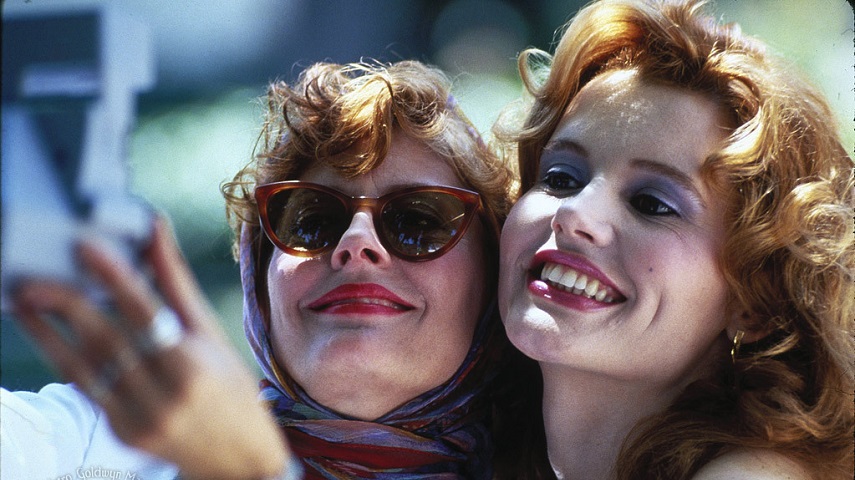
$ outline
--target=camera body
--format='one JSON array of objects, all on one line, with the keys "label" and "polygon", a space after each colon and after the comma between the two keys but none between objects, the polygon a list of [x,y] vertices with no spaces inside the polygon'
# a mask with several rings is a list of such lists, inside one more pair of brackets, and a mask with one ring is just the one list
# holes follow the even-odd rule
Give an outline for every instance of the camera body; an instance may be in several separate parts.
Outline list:
[{"label": "camera body", "polygon": [[55,4],[37,6],[29,3],[4,9],[2,40],[2,205],[2,269],[2,311],[9,311],[9,291],[20,278],[47,278],[78,284],[95,292],[75,259],[75,247],[82,236],[95,236],[134,262],[150,237],[152,213],[146,204],[129,193],[128,140],[135,116],[136,95],[154,85],[154,62],[147,30],[143,26],[108,4],[72,9],[58,9]]}]

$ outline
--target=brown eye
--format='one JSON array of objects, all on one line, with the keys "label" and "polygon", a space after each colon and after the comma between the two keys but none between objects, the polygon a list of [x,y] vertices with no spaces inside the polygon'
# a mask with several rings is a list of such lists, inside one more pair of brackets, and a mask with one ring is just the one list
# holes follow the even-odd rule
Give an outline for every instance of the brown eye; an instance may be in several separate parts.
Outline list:
[{"label": "brown eye", "polygon": [[552,191],[559,192],[570,190],[578,190],[583,187],[582,182],[570,172],[564,170],[554,169],[550,169],[544,176],[542,180],[542,184]]},{"label": "brown eye", "polygon": [[636,210],[645,215],[658,216],[678,215],[676,211],[668,205],[654,196],[647,194],[640,194],[635,196],[631,199],[630,203]]}]

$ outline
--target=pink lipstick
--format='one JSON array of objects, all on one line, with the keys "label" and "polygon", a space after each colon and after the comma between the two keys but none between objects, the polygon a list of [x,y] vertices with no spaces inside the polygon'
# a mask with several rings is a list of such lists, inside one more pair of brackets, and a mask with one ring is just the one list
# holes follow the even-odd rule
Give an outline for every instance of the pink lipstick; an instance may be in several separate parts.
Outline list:
[{"label": "pink lipstick", "polygon": [[608,278],[597,268],[583,257],[556,250],[546,250],[536,254],[529,271],[528,284],[529,291],[534,295],[545,298],[570,308],[581,310],[600,309],[624,302],[626,298]]}]

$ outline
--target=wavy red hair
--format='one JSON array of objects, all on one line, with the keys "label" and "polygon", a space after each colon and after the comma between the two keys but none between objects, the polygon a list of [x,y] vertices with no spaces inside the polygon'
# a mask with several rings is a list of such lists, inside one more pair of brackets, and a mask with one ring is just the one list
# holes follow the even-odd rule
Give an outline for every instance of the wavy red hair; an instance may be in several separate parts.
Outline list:
[{"label": "wavy red hair", "polygon": [[533,103],[524,126],[515,135],[523,193],[535,183],[540,155],[574,96],[593,78],[609,70],[634,69],[646,80],[700,92],[717,102],[733,121],[725,147],[705,161],[705,178],[728,202],[726,243],[720,261],[734,301],[752,320],[751,329],[765,335],[763,340],[744,346],[734,364],[722,365],[717,374],[692,385],[667,410],[639,424],[628,439],[617,462],[618,479],[686,479],[709,460],[740,447],[771,449],[798,461],[818,478],[853,478],[853,428],[855,277],[853,161],[843,147],[832,112],[820,93],[782,61],[767,53],[761,43],[741,33],[737,26],[720,24],[704,12],[704,1],[604,0],[585,7],[567,26],[553,55],[531,49],[520,55],[519,66]]}]

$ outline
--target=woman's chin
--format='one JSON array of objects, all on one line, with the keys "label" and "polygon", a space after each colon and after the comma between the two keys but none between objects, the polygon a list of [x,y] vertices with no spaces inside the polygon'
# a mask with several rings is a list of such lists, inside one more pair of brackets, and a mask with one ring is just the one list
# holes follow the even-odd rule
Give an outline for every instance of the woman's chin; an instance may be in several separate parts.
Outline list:
[{"label": "woman's chin", "polygon": [[538,352],[544,350],[544,341],[548,344],[554,343],[560,331],[555,319],[542,310],[530,305],[519,307],[511,305],[507,311],[502,313],[503,322],[508,338],[515,347],[531,358],[538,359]]}]

